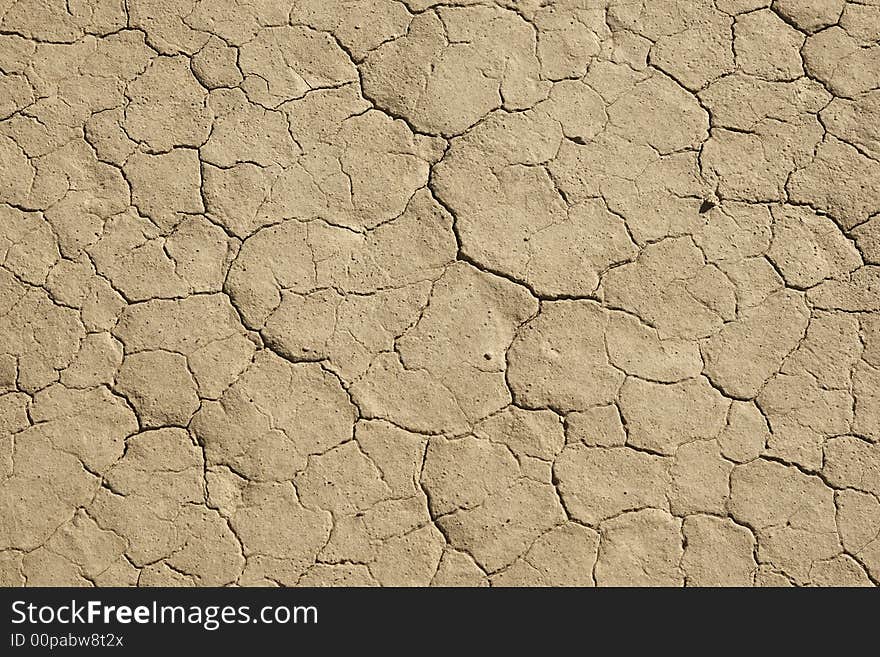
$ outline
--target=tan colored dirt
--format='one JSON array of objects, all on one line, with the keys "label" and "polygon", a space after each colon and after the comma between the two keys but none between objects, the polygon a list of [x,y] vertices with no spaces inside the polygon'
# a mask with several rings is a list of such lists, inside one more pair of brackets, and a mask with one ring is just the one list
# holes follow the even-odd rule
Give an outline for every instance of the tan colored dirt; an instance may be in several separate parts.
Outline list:
[{"label": "tan colored dirt", "polygon": [[0,585],[464,585],[860,586],[880,584],[880,0],[125,0],[0,0]]}]

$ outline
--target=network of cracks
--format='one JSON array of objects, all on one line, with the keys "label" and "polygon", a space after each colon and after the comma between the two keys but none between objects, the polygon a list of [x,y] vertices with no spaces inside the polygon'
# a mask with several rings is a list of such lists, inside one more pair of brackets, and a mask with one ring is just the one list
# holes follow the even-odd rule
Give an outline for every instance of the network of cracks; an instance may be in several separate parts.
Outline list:
[{"label": "network of cracks", "polygon": [[465,585],[770,585],[873,585],[880,582],[880,0],[450,0],[0,0],[0,583],[7,585]]}]

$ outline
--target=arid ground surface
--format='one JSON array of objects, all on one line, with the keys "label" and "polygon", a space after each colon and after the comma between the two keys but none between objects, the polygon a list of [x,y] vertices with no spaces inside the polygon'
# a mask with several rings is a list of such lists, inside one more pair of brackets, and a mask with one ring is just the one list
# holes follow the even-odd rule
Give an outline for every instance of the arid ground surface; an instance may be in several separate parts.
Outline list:
[{"label": "arid ground surface", "polygon": [[880,0],[451,0],[0,0],[0,582],[7,585],[871,585],[880,582]]}]

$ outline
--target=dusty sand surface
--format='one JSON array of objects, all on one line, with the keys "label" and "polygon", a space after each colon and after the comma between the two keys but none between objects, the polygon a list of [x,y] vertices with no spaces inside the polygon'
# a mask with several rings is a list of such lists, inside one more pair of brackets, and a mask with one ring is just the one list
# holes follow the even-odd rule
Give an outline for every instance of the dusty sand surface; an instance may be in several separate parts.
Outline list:
[{"label": "dusty sand surface", "polygon": [[880,0],[452,0],[66,0],[0,0],[0,583],[8,585],[853,585],[880,583]]}]

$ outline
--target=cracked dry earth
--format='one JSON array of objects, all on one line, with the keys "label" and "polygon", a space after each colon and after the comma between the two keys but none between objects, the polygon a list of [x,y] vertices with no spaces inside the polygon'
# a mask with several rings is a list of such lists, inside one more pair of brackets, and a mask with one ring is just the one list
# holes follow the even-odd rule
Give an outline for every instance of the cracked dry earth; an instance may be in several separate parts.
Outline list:
[{"label": "cracked dry earth", "polygon": [[451,0],[0,0],[0,581],[7,585],[871,585],[880,582],[880,0]]}]

